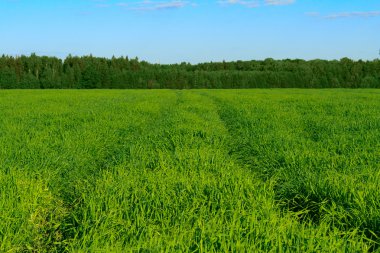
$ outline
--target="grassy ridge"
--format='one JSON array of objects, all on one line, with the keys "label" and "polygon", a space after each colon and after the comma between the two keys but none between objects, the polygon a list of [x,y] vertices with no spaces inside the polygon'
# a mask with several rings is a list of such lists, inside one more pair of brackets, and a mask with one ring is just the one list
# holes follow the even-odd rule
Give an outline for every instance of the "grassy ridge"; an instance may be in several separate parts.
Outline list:
[{"label": "grassy ridge", "polygon": [[0,252],[34,251],[41,252],[233,252],[241,251],[306,252],[367,252],[376,251],[380,242],[379,180],[380,148],[380,93],[375,90],[326,90],[320,91],[312,90],[164,91],[0,91]]}]

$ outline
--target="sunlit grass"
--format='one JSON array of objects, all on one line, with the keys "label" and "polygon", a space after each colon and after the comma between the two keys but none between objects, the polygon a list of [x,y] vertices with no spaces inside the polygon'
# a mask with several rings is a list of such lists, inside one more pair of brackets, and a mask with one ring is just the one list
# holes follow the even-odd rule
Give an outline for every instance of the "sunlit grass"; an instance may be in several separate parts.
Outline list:
[{"label": "sunlit grass", "polygon": [[261,252],[372,252],[378,249],[380,229],[380,92],[376,90],[210,90],[185,91],[0,91],[0,252]]}]

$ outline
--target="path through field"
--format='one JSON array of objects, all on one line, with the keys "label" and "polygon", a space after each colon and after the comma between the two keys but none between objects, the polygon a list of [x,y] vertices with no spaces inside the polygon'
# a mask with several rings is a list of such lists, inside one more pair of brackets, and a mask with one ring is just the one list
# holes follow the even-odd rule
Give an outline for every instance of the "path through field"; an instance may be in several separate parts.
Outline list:
[{"label": "path through field", "polygon": [[380,248],[380,90],[300,90],[296,89],[264,90],[90,90],[0,91],[0,252],[261,252],[374,252]]}]

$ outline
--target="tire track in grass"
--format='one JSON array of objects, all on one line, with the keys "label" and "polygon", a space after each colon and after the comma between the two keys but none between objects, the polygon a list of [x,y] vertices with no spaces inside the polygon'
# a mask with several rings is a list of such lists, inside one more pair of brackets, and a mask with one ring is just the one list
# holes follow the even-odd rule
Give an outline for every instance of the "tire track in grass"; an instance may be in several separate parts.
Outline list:
[{"label": "tire track in grass", "polygon": [[[118,246],[121,240],[123,245],[129,244],[129,249],[134,248],[138,251],[145,250],[143,246],[137,247],[131,243],[139,238],[144,238],[148,232],[143,220],[164,215],[156,212],[165,208],[159,199],[152,200],[152,195],[156,191],[156,187],[160,187],[167,181],[166,177],[171,174],[168,168],[171,160],[177,160],[178,139],[174,136],[172,127],[178,121],[176,117],[178,108],[183,103],[182,92],[169,92],[174,95],[169,104],[167,104],[167,99],[158,96],[157,103],[166,104],[165,108],[155,115],[151,115],[143,124],[143,130],[138,133],[126,133],[126,135],[133,139],[133,145],[129,146],[129,159],[114,166],[111,170],[102,171],[102,176],[95,181],[95,188],[85,196],[85,200],[81,206],[77,208],[79,214],[76,218],[79,222],[74,228],[71,238],[75,238],[70,246],[72,251],[79,251],[90,248],[97,250],[113,240],[120,239],[113,244]],[[151,178],[149,176],[160,172],[164,173],[162,180],[158,180],[156,176]],[[130,225],[119,227],[118,222],[126,223]],[[127,186],[119,193],[121,183]],[[120,232],[129,234],[121,237]],[[109,217],[113,215],[117,215],[113,220]],[[157,211],[150,206],[156,205]],[[162,191],[154,194],[162,195]],[[103,241],[105,237],[111,240]],[[125,180],[120,182],[118,178]],[[163,187],[164,193],[167,187]],[[142,116],[133,115],[137,118]],[[152,201],[151,205],[146,203]],[[166,199],[166,195],[161,196]],[[122,217],[118,216],[122,212]],[[128,232],[124,230],[128,227]],[[128,187],[132,185],[137,187]]]},{"label": "tire track in grass", "polygon": [[[157,96],[142,91],[104,92],[88,91],[84,92],[68,91],[59,91],[33,92],[25,91],[34,95],[22,100],[15,106],[18,110],[5,111],[5,136],[0,142],[4,143],[1,148],[0,155],[6,158],[1,160],[1,169],[5,174],[3,180],[14,179],[16,184],[7,186],[16,195],[20,194],[20,200],[5,198],[1,204],[6,210],[8,205],[14,205],[15,210],[0,213],[0,220],[16,217],[12,225],[15,234],[18,228],[24,230],[26,235],[24,241],[3,240],[4,244],[0,245],[3,249],[36,250],[42,252],[65,251],[75,235],[75,227],[82,222],[78,214],[83,204],[83,197],[94,189],[96,181],[103,173],[119,163],[124,163],[130,159],[130,151],[140,134],[146,134],[146,126],[153,125],[155,120],[176,102],[170,92],[164,92],[160,95],[164,101],[155,106],[150,105],[152,101],[161,101]],[[8,236],[12,236],[12,230],[7,230]],[[28,94],[20,94],[20,98]]]},{"label": "tire track in grass", "polygon": [[[89,158],[79,158],[79,162],[92,160],[90,167],[80,166],[73,171],[64,170],[60,172],[60,183],[68,182],[62,190],[59,195],[63,197],[66,203],[70,203],[70,211],[64,222],[66,226],[62,227],[66,248],[66,250],[75,238],[85,236],[86,227],[91,225],[87,223],[90,217],[86,217],[83,209],[86,205],[86,201],[92,193],[96,189],[98,180],[108,171],[113,170],[115,166],[121,166],[129,163],[131,159],[131,153],[135,152],[136,145],[143,136],[147,136],[160,123],[167,113],[176,103],[177,98],[170,91],[162,92],[161,97],[152,95],[147,92],[138,92],[134,91],[132,95],[130,92],[124,92],[124,96],[128,97],[126,101],[114,102],[115,108],[108,111],[109,108],[99,108],[95,113],[101,113],[104,120],[97,122],[99,129],[89,129],[89,142],[85,139],[83,140],[85,145],[84,149],[87,154],[89,154]],[[131,101],[127,101],[129,96],[135,96]],[[109,122],[108,116],[116,117]],[[75,140],[74,145],[78,145],[78,140]],[[99,206],[103,203],[97,203]],[[91,222],[98,222],[95,220]]]},{"label": "tire track in grass", "polygon": [[[137,150],[133,150],[130,162],[112,172],[105,172],[103,177],[99,179],[94,193],[83,209],[89,216],[107,219],[96,224],[88,225],[82,238],[76,242],[73,251],[79,251],[84,248],[96,250],[143,252],[203,252],[238,251],[271,247],[262,242],[254,242],[256,233],[249,231],[255,220],[265,218],[265,223],[270,221],[262,207],[271,205],[270,192],[264,192],[265,187],[257,187],[262,182],[257,182],[254,177],[247,176],[247,171],[237,166],[225,150],[228,133],[220,119],[214,104],[210,99],[188,91],[182,91],[178,93],[178,102],[173,110],[168,111],[167,117],[163,118],[158,125],[154,125],[151,133],[143,137]],[[147,156],[156,157],[153,164],[138,150],[143,150]],[[265,228],[261,227],[255,231],[265,237]],[[106,203],[107,211],[101,209],[96,203]],[[113,231],[106,235],[100,231]],[[153,146],[155,152],[150,152]]]},{"label": "tire track in grass", "polygon": [[[177,102],[150,130],[131,151],[131,156],[123,168],[115,169],[116,173],[105,170],[102,177],[97,180],[96,195],[88,195],[87,205],[78,209],[86,214],[82,220],[90,223],[80,225],[83,229],[82,239],[72,248],[78,250],[81,246],[96,249],[107,243],[106,238],[113,244],[107,246],[110,251],[128,249],[138,251],[163,251],[163,249],[174,251],[200,251],[205,250],[228,251],[252,249],[268,250],[279,245],[286,245],[291,249],[292,239],[302,247],[302,243],[310,243],[314,235],[324,242],[335,239],[336,249],[346,248],[355,251],[353,243],[357,242],[356,248],[364,249],[366,245],[359,241],[347,242],[341,246],[344,241],[356,237],[323,227],[316,229],[304,222],[297,226],[296,217],[278,213],[271,191],[276,189],[248,179],[260,174],[260,168],[266,168],[260,176],[265,181],[270,182],[277,170],[286,164],[286,159],[270,152],[274,148],[280,148],[283,143],[272,142],[272,138],[260,139],[261,134],[248,127],[255,126],[237,109],[224,115],[218,114],[217,108],[228,108],[229,104],[214,104],[212,99],[202,99],[179,92]],[[241,137],[249,135],[263,141],[263,147],[255,147],[258,154],[264,156],[257,160],[247,158],[252,146],[250,142],[244,142]],[[260,123],[272,130],[276,128],[267,112],[257,107],[262,116]],[[109,220],[98,203],[108,203],[110,215],[117,210],[122,213]],[[226,123],[239,125],[234,129],[225,124],[222,119],[235,111],[236,115]],[[273,237],[264,231],[281,230]],[[285,236],[288,241],[282,242],[276,236]],[[291,230],[290,234],[280,229],[281,226]],[[323,249],[334,247],[326,243]],[[112,235],[102,234],[106,231],[112,231]],[[102,196],[110,190],[113,194]],[[252,164],[241,163],[242,159]],[[265,167],[265,161],[269,162],[269,166]],[[253,217],[261,220],[254,222]],[[263,241],[255,241],[260,237]],[[114,196],[119,196],[119,201]],[[112,222],[117,221],[117,225]]]},{"label": "tire track in grass", "polygon": [[[260,105],[260,101],[255,101],[258,105],[253,105],[252,100],[246,105],[257,114],[255,119],[247,115],[244,107],[240,110],[236,107],[226,97],[220,96],[213,97],[219,108],[220,116],[233,138],[231,144],[231,155],[244,166],[258,173],[263,180],[275,179],[277,182],[274,189],[279,204],[284,207],[284,212],[301,212],[301,223],[306,224],[311,220],[317,225],[327,222],[332,229],[339,228],[347,234],[356,232],[371,244],[372,250],[376,250],[378,244],[376,232],[377,225],[376,218],[367,220],[367,225],[363,227],[360,222],[361,218],[357,219],[353,216],[347,216],[347,212],[339,208],[345,208],[346,203],[341,200],[338,193],[326,192],[317,175],[305,170],[304,166],[311,167],[303,163],[307,157],[303,157],[302,150],[303,138],[302,136],[293,135],[294,142],[291,135],[285,137],[277,133],[294,125],[298,123],[288,121],[290,125],[278,125],[281,121],[286,122],[285,117],[276,114],[273,110],[279,109],[276,105],[269,109],[264,105]],[[330,180],[325,171],[319,171],[317,167],[315,172]],[[291,118],[302,120],[303,115],[294,114]],[[242,108],[246,101],[242,99],[239,104]],[[319,190],[323,190],[325,196],[319,196]],[[301,147],[301,152],[292,154],[293,151],[297,151]],[[349,203],[353,208],[355,203]],[[329,198],[333,202],[326,202]],[[373,203],[370,198],[368,203]],[[313,152],[319,153],[319,149]],[[376,179],[375,175],[372,180]]]},{"label": "tire track in grass", "polygon": [[[271,142],[271,140],[265,139],[264,132],[268,129],[272,129],[276,128],[269,111],[259,105],[254,108],[258,116],[254,122],[244,114],[244,110],[239,110],[230,103],[216,96],[213,96],[208,93],[202,93],[206,96],[209,96],[215,103],[221,120],[227,129],[230,136],[229,147],[229,155],[245,168],[253,172],[264,181],[270,180],[275,173],[276,170],[281,166],[284,161],[280,158],[272,155],[274,154],[270,151],[274,149],[279,149],[279,143]],[[261,142],[263,145],[257,145],[251,141],[253,140],[257,143]]]},{"label": "tire track in grass", "polygon": [[[261,160],[253,161],[248,167],[242,160],[252,146],[242,138],[250,134],[261,137],[248,127],[255,126],[236,108],[237,115],[231,118],[230,102],[214,97],[211,91],[113,91],[108,95],[103,91],[81,92],[73,103],[77,115],[66,114],[67,98],[57,98],[56,94],[51,93],[54,99],[48,97],[38,110],[57,112],[42,121],[37,114],[37,119],[20,117],[20,123],[44,129],[34,145],[27,144],[28,149],[14,155],[22,160],[18,165],[29,164],[32,176],[43,165],[42,175],[47,177],[47,187],[31,187],[26,189],[49,189],[54,198],[61,201],[59,205],[67,207],[67,214],[58,220],[58,230],[63,231],[63,236],[50,244],[42,240],[41,251],[98,252],[262,252],[274,251],[295,252],[337,252],[342,249],[351,252],[364,251],[365,244],[352,236],[344,235],[339,231],[328,232],[326,227],[315,229],[313,224],[298,223],[296,215],[279,212],[271,177],[277,166],[269,167],[262,177],[258,178]],[[269,154],[265,158],[277,165],[279,158]],[[127,94],[133,95],[134,101],[125,101]],[[17,158],[3,164],[17,165]],[[61,115],[65,115],[65,121],[53,121]],[[255,147],[257,152],[267,154],[266,150]],[[262,139],[270,148],[271,140]],[[223,116],[221,110],[228,108],[228,112]],[[34,156],[27,156],[28,151],[33,151]],[[23,132],[31,132],[23,129],[14,133]],[[8,150],[18,150],[13,145]],[[29,107],[19,115],[30,111]],[[10,183],[8,188],[12,188],[14,184]],[[241,153],[241,142],[244,146]]]}]

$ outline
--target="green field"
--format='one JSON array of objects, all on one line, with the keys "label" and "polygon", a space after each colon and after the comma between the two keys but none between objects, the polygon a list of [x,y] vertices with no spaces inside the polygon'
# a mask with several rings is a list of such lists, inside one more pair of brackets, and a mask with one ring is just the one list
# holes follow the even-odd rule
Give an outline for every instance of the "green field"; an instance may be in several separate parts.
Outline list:
[{"label": "green field", "polygon": [[376,252],[380,249],[380,90],[276,90],[159,90],[115,90],[93,91],[79,90],[0,91],[0,252],[345,252]]}]

